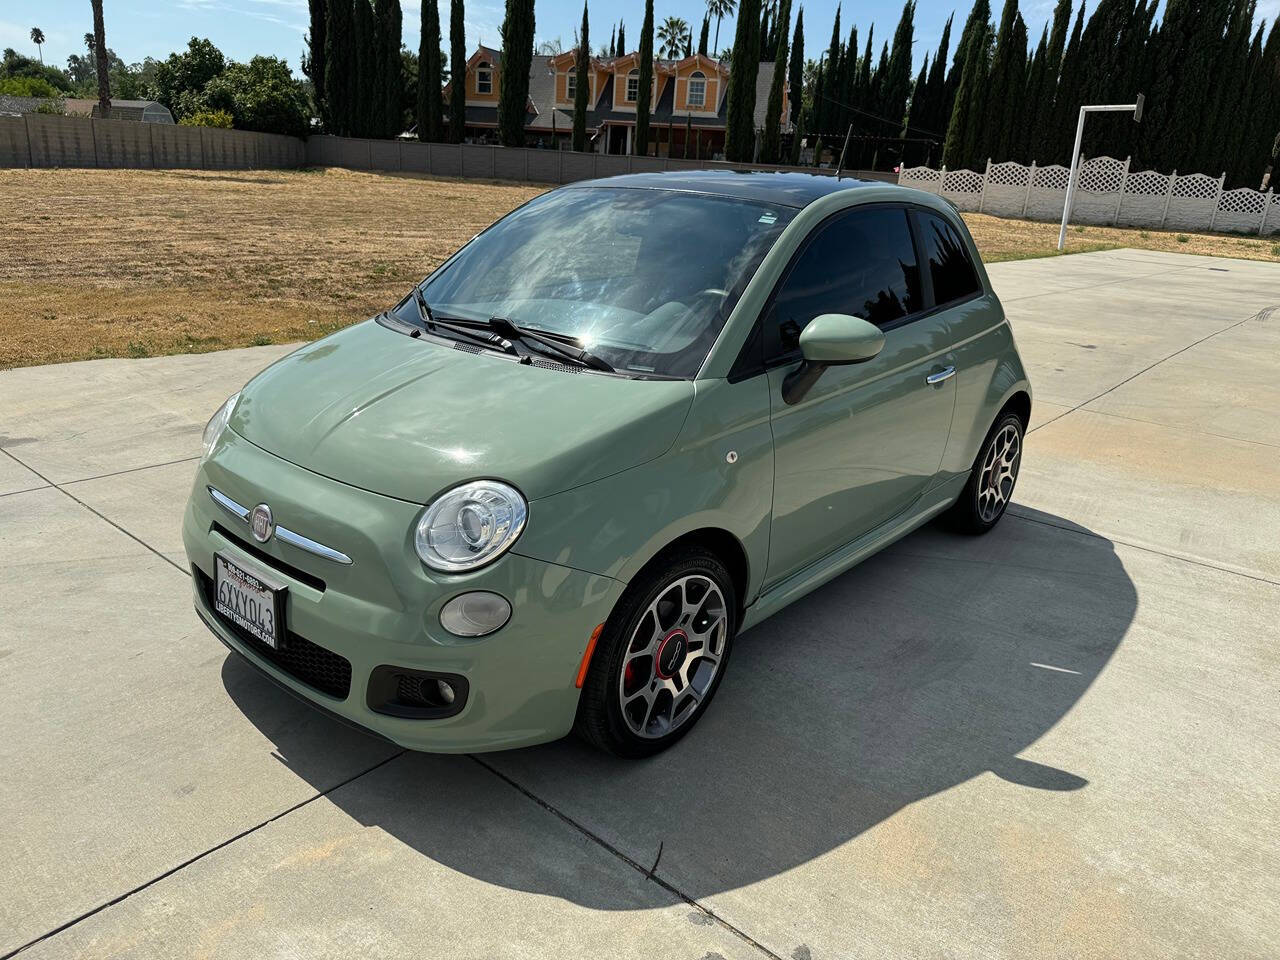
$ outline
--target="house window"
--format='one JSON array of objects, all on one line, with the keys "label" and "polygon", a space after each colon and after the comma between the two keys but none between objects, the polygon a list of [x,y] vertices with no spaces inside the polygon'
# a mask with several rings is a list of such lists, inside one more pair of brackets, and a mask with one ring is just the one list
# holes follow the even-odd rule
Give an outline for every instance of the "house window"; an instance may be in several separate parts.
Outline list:
[{"label": "house window", "polygon": [[631,103],[636,102],[638,98],[639,78],[639,73],[638,69],[633,69],[629,74],[626,81],[625,96],[625,101]]},{"label": "house window", "polygon": [[576,95],[576,69],[572,69],[567,73],[566,92],[566,100],[573,100]]},{"label": "house window", "polygon": [[706,93],[706,77],[699,71],[695,71],[690,77],[688,82],[687,103],[689,107],[705,107]]},{"label": "house window", "polygon": [[489,63],[482,63],[478,66],[477,73],[477,92],[481,94],[492,94],[492,71]]}]

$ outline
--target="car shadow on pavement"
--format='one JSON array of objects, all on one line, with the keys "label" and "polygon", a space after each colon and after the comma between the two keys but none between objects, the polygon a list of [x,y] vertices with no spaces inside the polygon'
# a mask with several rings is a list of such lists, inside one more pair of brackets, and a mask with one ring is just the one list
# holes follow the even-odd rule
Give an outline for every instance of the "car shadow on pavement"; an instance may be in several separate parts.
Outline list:
[{"label": "car shadow on pavement", "polygon": [[[463,797],[462,809],[441,807],[441,784],[457,779],[477,759],[409,754],[396,760],[395,776],[361,778],[327,797],[362,824],[378,826],[425,856],[485,881],[606,909],[634,908],[634,892],[577,882],[539,857],[514,827],[489,812],[507,808],[514,784],[647,869],[663,851],[655,873],[690,897],[699,898],[764,880],[832,851],[913,803],[987,773],[1032,790],[1087,790],[1089,770],[1066,770],[1018,757],[1073,709],[1120,645],[1137,611],[1137,590],[1109,541],[1059,517],[1020,506],[993,533],[981,538],[960,537],[932,524],[843,575],[740,637],[715,703],[696,729],[671,751],[642,762],[616,761],[571,738],[541,747],[480,756],[479,762],[495,772],[479,795]],[[298,723],[293,701],[233,656],[224,664],[224,683],[238,705],[300,777],[322,768],[334,721],[318,715]]]}]

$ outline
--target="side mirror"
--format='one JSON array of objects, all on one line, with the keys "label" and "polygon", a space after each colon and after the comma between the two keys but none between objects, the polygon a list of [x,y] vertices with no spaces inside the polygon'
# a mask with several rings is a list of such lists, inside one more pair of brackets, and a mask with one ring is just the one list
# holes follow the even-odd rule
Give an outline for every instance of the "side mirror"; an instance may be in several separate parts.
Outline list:
[{"label": "side mirror", "polygon": [[799,341],[803,362],[784,379],[782,389],[783,401],[790,405],[799,402],[809,391],[828,366],[865,362],[877,356],[883,348],[885,341],[884,333],[873,324],[853,316],[838,314],[824,314],[813,319],[800,334]]}]

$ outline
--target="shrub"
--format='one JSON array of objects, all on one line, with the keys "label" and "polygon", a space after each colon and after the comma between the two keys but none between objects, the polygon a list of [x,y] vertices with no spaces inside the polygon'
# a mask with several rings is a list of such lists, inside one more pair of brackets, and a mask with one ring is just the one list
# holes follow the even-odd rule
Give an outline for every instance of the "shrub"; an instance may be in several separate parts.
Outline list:
[{"label": "shrub", "polygon": [[36,105],[35,113],[40,114],[56,115],[65,116],[65,100],[57,99]]},{"label": "shrub", "polygon": [[1177,234],[1175,238],[1177,243],[1187,243],[1190,239],[1188,235],[1184,234]]},{"label": "shrub", "polygon": [[62,96],[61,92],[45,79],[40,77],[26,76],[9,76],[0,79],[0,95],[5,95],[23,97],[48,97],[53,98]]},{"label": "shrub", "polygon": [[178,121],[179,125],[202,127],[210,127],[228,129],[233,128],[233,116],[225,110],[201,110],[185,115]]}]

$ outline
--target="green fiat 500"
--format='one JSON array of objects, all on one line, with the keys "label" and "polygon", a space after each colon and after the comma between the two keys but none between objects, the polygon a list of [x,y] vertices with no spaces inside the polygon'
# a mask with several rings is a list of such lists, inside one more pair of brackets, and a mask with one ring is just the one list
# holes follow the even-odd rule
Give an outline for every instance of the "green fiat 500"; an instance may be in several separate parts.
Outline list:
[{"label": "green fiat 500", "polygon": [[804,174],[694,172],[633,175],[566,186],[534,198],[471,240],[389,311],[304,347],[258,374],[210,419],[183,529],[199,615],[221,641],[302,698],[410,749],[475,752],[529,745],[577,731],[592,743],[625,757],[653,754],[686,734],[712,702],[740,633],[942,512],[964,532],[985,533],[1002,517],[1016,480],[1032,396],[1008,323],[962,220],[943,199],[891,185]]}]

